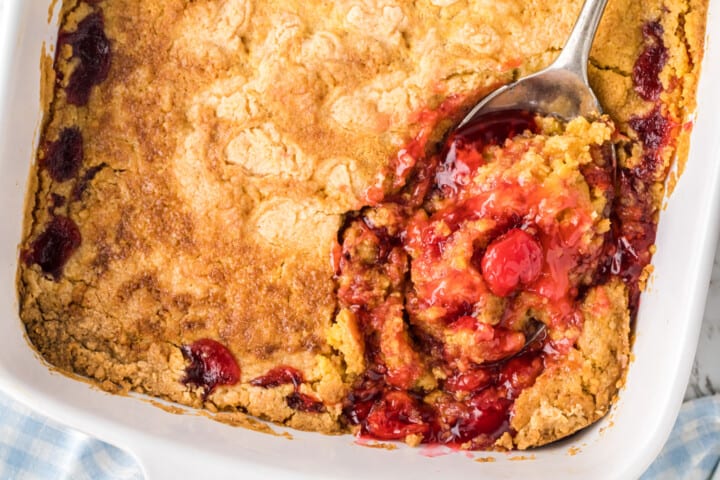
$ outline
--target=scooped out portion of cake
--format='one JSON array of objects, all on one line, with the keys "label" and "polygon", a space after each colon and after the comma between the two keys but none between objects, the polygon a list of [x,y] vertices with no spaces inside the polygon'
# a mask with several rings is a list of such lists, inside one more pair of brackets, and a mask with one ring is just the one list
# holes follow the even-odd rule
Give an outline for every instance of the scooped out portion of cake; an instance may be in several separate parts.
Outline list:
[{"label": "scooped out portion of cake", "polygon": [[300,429],[332,433],[352,432],[375,439],[444,444],[467,449],[522,449],[550,443],[594,422],[608,412],[623,381],[630,354],[630,328],[649,272],[659,211],[673,158],[685,159],[703,43],[706,1],[610,1],[592,52],[589,73],[606,115],[567,122],[513,110],[450,133],[472,104],[496,87],[551,63],[575,21],[581,2],[465,1],[346,0],[335,2],[224,0],[65,0],[54,58],[45,62],[45,117],[30,188],[18,278],[21,317],[33,345],[52,366],[116,393],[138,392],[214,412],[218,419],[238,424],[248,415]]},{"label": "scooped out portion of cake", "polygon": [[[513,432],[519,432],[518,445],[524,448],[569,434],[603,415],[616,392],[629,356],[627,288],[621,281],[610,281],[606,241],[610,233],[610,215],[614,194],[614,158],[610,147],[615,128],[607,118],[592,123],[580,117],[565,126],[555,119],[534,117],[526,112],[504,112],[455,132],[436,156],[415,159],[402,189],[349,217],[337,252],[339,317],[361,333],[360,342],[346,353],[357,356],[347,363],[366,365],[361,378],[354,384],[344,411],[351,423],[373,438],[453,444],[466,448],[488,448],[495,444],[513,447]],[[592,345],[604,355],[595,359],[585,344],[587,331],[593,332]],[[563,418],[547,415],[534,398],[540,398]]]}]

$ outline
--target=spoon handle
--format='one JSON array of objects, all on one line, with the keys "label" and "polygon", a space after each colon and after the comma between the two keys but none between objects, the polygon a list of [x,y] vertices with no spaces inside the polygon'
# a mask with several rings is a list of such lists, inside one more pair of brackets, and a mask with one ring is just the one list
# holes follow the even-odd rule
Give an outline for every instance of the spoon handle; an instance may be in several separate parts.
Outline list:
[{"label": "spoon handle", "polygon": [[552,68],[569,70],[581,77],[587,84],[587,66],[590,50],[601,18],[608,0],[585,0],[580,14],[562,52],[553,65]]}]

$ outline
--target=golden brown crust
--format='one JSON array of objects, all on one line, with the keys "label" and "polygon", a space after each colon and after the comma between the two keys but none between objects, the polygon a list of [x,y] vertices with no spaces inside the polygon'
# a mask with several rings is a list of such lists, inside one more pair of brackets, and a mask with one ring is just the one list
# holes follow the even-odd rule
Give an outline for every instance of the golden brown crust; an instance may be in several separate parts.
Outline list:
[{"label": "golden brown crust", "polygon": [[[56,140],[64,127],[81,127],[86,158],[77,178],[98,169],[78,193],[79,181],[55,182],[39,167],[31,176],[24,239],[26,249],[56,214],[68,216],[79,226],[83,241],[57,280],[33,266],[21,266],[18,283],[22,317],[32,343],[53,366],[92,378],[106,391],[138,391],[196,407],[242,412],[303,429],[336,432],[345,428],[338,418],[351,379],[362,371],[364,351],[351,314],[337,316],[331,253],[344,213],[362,205],[364,193],[399,148],[421,128],[418,112],[434,108],[453,94],[468,105],[498,85],[551,63],[573,24],[581,2],[389,0],[327,2],[226,0],[108,1],[65,1],[61,9],[62,29],[72,31],[91,13],[101,8],[113,55],[109,77],[93,90],[87,106],[70,105],[61,87],[47,105],[42,144]],[[513,421],[518,449],[543,444],[573,432],[604,415],[614,397],[626,363],[629,319],[621,285],[593,290],[586,302],[585,329],[570,357],[544,373],[517,401]],[[653,108],[632,89],[632,68],[643,47],[642,24],[660,19],[670,60],[662,73],[664,112],[681,125],[692,111],[704,36],[706,1],[646,2],[611,0],[592,53],[590,79],[607,111],[631,144],[637,137],[627,122]],[[186,364],[179,347],[204,337],[219,339],[236,357],[243,373],[237,386],[218,386],[204,401],[203,389],[182,384]],[[326,413],[297,412],[285,403],[292,386],[264,389],[247,383],[278,365],[297,367],[306,380],[300,390],[324,401]],[[67,44],[56,53],[63,88],[77,64]],[[668,163],[676,150],[685,157],[689,132],[683,129],[663,153]],[[606,318],[592,309],[604,294],[611,300]],[[52,194],[62,195],[67,203],[52,208]],[[44,86],[55,76],[44,61]],[[658,207],[663,194],[661,178],[655,192]],[[557,370],[573,381],[560,383]],[[600,347],[588,337],[596,331]]]},{"label": "golden brown crust", "polygon": [[514,405],[511,426],[517,433],[510,443],[503,446],[523,449],[543,445],[571,434],[603,417],[607,412],[621,385],[624,372],[629,360],[629,327],[630,321],[627,303],[627,289],[618,279],[606,285],[593,288],[584,300],[582,308],[584,320],[582,332],[575,346],[566,357],[549,365],[533,386],[523,391]]}]

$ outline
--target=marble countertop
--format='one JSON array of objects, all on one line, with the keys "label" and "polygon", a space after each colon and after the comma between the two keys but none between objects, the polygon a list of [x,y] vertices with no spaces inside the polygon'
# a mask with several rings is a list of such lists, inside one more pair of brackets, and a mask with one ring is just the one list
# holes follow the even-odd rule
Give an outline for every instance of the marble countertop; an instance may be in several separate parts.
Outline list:
[{"label": "marble countertop", "polygon": [[720,246],[719,244],[715,255],[712,276],[706,303],[703,325],[691,376],[685,397],[686,400],[698,397],[720,393]]}]

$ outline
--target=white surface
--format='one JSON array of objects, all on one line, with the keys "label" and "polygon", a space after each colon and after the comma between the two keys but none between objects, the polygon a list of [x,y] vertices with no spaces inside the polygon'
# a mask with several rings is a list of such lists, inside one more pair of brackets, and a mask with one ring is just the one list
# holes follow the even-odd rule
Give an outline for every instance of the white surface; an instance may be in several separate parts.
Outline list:
[{"label": "white surface", "polygon": [[690,380],[685,398],[690,399],[720,393],[720,244],[718,244],[713,265],[712,276],[706,304],[703,324]]},{"label": "white surface", "polygon": [[[591,479],[630,478],[638,476],[657,454],[671,429],[686,387],[700,326],[718,228],[720,136],[715,132],[720,122],[720,90],[711,87],[709,79],[720,79],[720,45],[711,38],[700,88],[700,103],[689,164],[663,215],[658,233],[655,278],[650,291],[644,295],[637,323],[637,339],[634,346],[635,361],[630,369],[626,386],[611,416],[566,442],[533,452],[533,461],[508,461],[508,455],[499,454],[495,463],[475,463],[461,453],[434,458],[423,457],[420,450],[404,449],[389,451],[357,447],[351,437],[331,437],[293,432],[294,441],[225,426],[200,417],[172,415],[135,399],[111,396],[46,370],[26,344],[17,314],[14,282],[21,226],[24,193],[38,121],[39,53],[43,39],[53,44],[56,28],[46,25],[48,0],[4,0],[5,14],[0,29],[3,39],[0,55],[0,193],[3,207],[0,211],[0,359],[0,388],[46,415],[119,446],[138,456],[151,479],[178,478],[410,478],[417,479],[447,477]],[[720,1],[712,0],[709,32],[720,32]],[[567,455],[570,446],[581,447],[578,455]],[[612,421],[614,425],[600,433]]]}]

